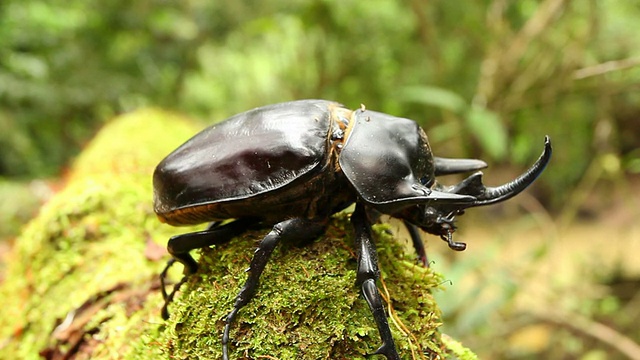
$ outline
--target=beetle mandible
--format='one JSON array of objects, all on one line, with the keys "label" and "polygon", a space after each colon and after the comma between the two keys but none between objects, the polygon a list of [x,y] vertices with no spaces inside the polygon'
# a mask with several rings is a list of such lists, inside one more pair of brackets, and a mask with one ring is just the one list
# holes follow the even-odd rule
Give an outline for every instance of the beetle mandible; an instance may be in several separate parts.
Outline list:
[{"label": "beetle mandible", "polygon": [[[509,199],[527,188],[542,172],[551,158],[550,138],[545,137],[543,153],[531,168],[514,180],[498,187],[488,187],[483,184],[481,169],[487,166],[483,161],[470,159],[448,159],[433,156],[425,132],[413,121],[366,109],[350,110],[335,102],[323,100],[300,100],[261,107],[237,115],[203,130],[167,156],[157,167],[153,175],[154,210],[161,221],[176,226],[212,222],[206,230],[174,236],[168,241],[168,252],[173,256],[161,276],[164,299],[163,317],[168,317],[167,306],[187,276],[196,272],[198,265],[189,252],[195,249],[228,242],[251,226],[259,224],[273,227],[259,244],[250,264],[248,277],[226,319],[222,340],[223,359],[227,360],[230,328],[239,311],[254,295],[259,279],[274,248],[281,241],[314,239],[324,231],[331,215],[355,203],[351,221],[355,232],[357,259],[356,283],[369,306],[380,334],[382,344],[374,354],[384,355],[388,359],[399,359],[376,283],[379,277],[376,252],[370,228],[377,214],[386,214],[402,220],[407,227],[419,257],[426,265],[426,254],[417,229],[442,237],[453,250],[464,251],[466,244],[452,240],[455,217],[468,208],[492,204]],[[168,295],[163,284],[167,269],[176,261],[183,263],[185,276]],[[436,176],[477,171],[456,185],[446,186],[436,181]]]}]

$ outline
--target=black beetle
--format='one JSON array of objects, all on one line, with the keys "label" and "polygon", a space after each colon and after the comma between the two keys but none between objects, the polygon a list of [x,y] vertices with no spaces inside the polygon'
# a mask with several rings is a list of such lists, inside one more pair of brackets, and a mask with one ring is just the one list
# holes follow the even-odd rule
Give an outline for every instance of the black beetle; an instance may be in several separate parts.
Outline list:
[{"label": "black beetle", "polygon": [[176,260],[185,265],[185,277],[197,271],[198,265],[188,252],[195,249],[227,242],[257,223],[273,227],[260,243],[250,263],[248,278],[227,317],[222,340],[223,358],[228,359],[229,330],[238,312],[254,296],[259,278],[275,246],[282,240],[312,240],[322,233],[331,215],[357,203],[351,219],[355,232],[358,267],[356,282],[371,310],[383,342],[374,354],[381,354],[390,359],[399,359],[376,284],[379,275],[376,252],[370,228],[379,213],[402,219],[408,228],[420,259],[426,263],[426,256],[417,228],[439,236],[454,250],[464,250],[467,245],[452,240],[455,218],[467,208],[497,203],[514,196],[525,189],[541,174],[551,157],[550,139],[545,137],[544,152],[532,167],[513,181],[498,187],[486,187],[482,182],[482,172],[477,172],[454,186],[443,186],[436,181],[437,176],[478,170],[487,166],[481,160],[437,158],[433,156],[425,133],[414,121],[360,108],[352,111],[335,102],[322,100],[301,100],[257,108],[237,115],[203,130],[166,157],[156,168],[153,177],[155,212],[161,221],[176,226],[212,222],[206,230],[174,236],[168,241],[168,251],[173,257],[161,275],[165,300],[162,316],[167,317],[167,307],[184,278],[168,296],[163,286],[167,269]]}]

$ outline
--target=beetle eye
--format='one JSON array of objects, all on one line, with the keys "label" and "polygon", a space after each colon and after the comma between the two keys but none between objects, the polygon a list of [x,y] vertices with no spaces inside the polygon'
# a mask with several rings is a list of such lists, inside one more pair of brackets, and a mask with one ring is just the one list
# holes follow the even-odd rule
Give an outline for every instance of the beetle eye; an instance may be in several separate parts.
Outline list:
[{"label": "beetle eye", "polygon": [[424,176],[420,178],[420,182],[422,185],[427,186],[429,181],[427,180],[429,180],[427,176]]}]

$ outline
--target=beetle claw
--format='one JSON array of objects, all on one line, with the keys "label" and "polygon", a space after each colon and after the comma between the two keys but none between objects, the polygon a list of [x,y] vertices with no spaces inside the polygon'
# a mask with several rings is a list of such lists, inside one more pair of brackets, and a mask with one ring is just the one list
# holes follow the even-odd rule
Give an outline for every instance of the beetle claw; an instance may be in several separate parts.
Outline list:
[{"label": "beetle claw", "polygon": [[175,258],[170,258],[172,259],[168,260],[166,265],[160,275],[160,280],[162,295],[166,303],[168,296],[166,289],[166,279],[169,268],[172,267],[176,260]]},{"label": "beetle claw", "polygon": [[175,284],[171,292],[167,295],[166,290],[164,290],[164,285],[163,288],[163,297],[165,301],[161,310],[161,315],[164,320],[168,319],[170,315],[168,311],[168,307],[171,302],[172,302],[175,295],[179,290],[182,285],[186,282],[187,277],[185,275],[179,282]]},{"label": "beetle claw", "polygon": [[376,351],[372,353],[367,354],[363,355],[368,358],[369,357],[377,355],[384,355],[387,359],[392,360],[399,360],[400,358],[395,348],[395,346],[392,346],[387,343],[383,343]]},{"label": "beetle claw", "polygon": [[173,287],[170,293],[167,293],[166,287],[167,285],[166,280],[168,271],[178,259],[172,258],[166,262],[167,263],[160,275],[160,283],[161,291],[164,302],[163,306],[161,310],[161,315],[164,320],[169,318],[168,306],[172,301],[176,293],[182,285],[186,280],[186,275],[177,283]]}]

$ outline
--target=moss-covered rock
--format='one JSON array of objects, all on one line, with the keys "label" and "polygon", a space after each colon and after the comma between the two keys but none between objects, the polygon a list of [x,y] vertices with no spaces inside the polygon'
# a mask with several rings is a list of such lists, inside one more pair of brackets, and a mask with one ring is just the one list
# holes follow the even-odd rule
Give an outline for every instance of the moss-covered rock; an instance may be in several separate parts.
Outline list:
[{"label": "moss-covered rock", "polygon": [[[62,358],[73,354],[73,358],[112,359],[215,359],[221,356],[222,319],[229,311],[246,276],[244,272],[258,242],[267,231],[252,231],[226,244],[203,250],[200,259],[200,270],[185,283],[170,307],[171,317],[167,322],[160,318],[161,299],[157,277],[168,257],[163,249],[169,236],[193,229],[176,229],[159,223],[152,211],[151,172],[160,159],[197,131],[189,121],[157,110],[144,110],[118,118],[103,129],[76,162],[65,188],[43,207],[39,216],[26,227],[8,258],[6,280],[0,287],[3,305],[0,309],[0,359]],[[348,214],[336,216],[325,235],[308,245],[280,244],[264,273],[256,297],[241,311],[231,333],[231,358],[326,359],[353,359],[374,351],[381,341],[367,306],[354,285],[356,267]],[[438,331],[440,315],[431,293],[442,281],[438,275],[418,265],[391,236],[386,225],[378,225],[376,229],[382,278],[379,287],[388,304],[393,334],[403,358],[444,357],[448,354]],[[172,278],[178,279],[181,266],[177,266]]]}]

